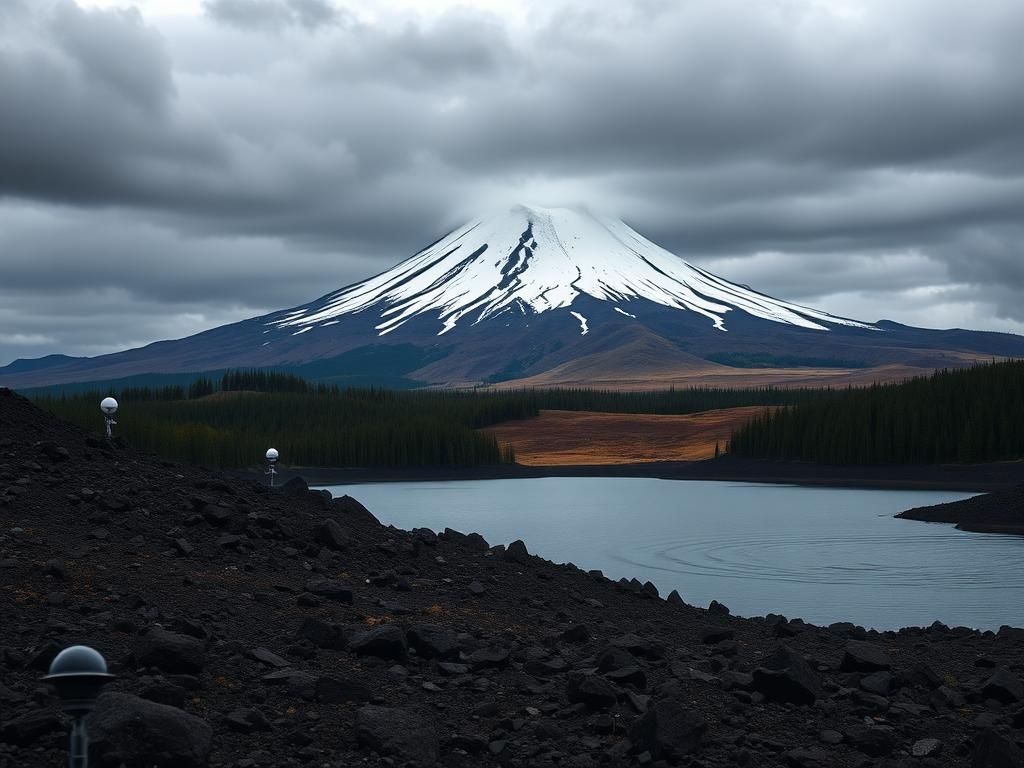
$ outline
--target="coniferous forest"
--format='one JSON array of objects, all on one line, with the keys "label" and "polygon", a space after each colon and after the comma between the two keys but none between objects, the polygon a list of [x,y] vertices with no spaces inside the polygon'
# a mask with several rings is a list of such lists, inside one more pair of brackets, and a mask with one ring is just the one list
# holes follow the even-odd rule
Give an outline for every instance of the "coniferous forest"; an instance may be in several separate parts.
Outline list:
[{"label": "coniferous forest", "polygon": [[956,370],[947,370],[899,384],[876,385],[865,389],[853,389],[765,414],[735,432],[728,448],[732,454],[750,458],[801,461],[828,464],[900,464],[971,463],[1019,459],[1024,457],[1024,362],[1012,361]]},{"label": "coniferous forest", "polygon": [[375,467],[472,466],[514,462],[514,451],[478,429],[505,421],[534,417],[543,409],[581,410],[623,413],[688,413],[745,405],[782,405],[814,401],[830,395],[826,391],[773,389],[729,390],[704,388],[628,393],[588,390],[473,391],[354,389],[312,383],[290,374],[256,370],[227,371],[220,379],[199,378],[187,386],[140,387],[36,396],[35,402],[59,416],[88,429],[101,431],[103,424],[97,403],[106,395],[114,395],[121,405],[115,433],[135,446],[169,459],[218,468],[242,468],[258,464],[269,446],[277,447],[286,463],[299,466]]}]

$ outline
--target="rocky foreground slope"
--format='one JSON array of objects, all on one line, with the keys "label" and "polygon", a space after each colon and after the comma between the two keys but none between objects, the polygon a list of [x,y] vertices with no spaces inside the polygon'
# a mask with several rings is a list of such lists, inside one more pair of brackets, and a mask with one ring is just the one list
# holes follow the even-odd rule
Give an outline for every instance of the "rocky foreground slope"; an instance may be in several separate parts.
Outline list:
[{"label": "rocky foreground slope", "polygon": [[294,481],[278,492],[190,467],[175,466],[106,442],[52,419],[15,394],[0,391],[0,765],[27,768],[62,764],[67,735],[55,699],[38,681],[57,649],[81,642],[103,651],[117,676],[90,720],[96,765],[159,766],[550,766],[962,766],[1008,768],[1024,765],[1024,629],[982,633],[940,626],[881,634],[842,624],[824,628],[777,616],[740,620],[715,603],[710,611],[686,605],[675,593],[662,600],[651,585],[615,583],[594,572],[533,558],[522,543],[491,547],[479,535],[384,528],[353,498],[331,499]]}]

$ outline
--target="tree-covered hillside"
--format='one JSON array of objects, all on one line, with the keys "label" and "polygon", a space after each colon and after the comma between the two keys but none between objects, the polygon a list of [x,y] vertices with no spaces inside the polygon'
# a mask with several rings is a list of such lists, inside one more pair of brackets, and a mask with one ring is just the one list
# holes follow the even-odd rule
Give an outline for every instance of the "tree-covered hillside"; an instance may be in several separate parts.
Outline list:
[{"label": "tree-covered hillside", "polygon": [[478,429],[505,421],[535,417],[541,409],[551,409],[624,413],[682,414],[746,405],[782,405],[814,401],[831,396],[827,391],[762,389],[736,390],[704,388],[629,393],[589,390],[468,391],[355,389],[309,383],[301,378],[281,372],[243,370],[226,372],[218,379],[202,377],[188,384],[89,391],[63,395],[39,394],[36,403],[83,427],[99,431],[103,427],[98,405],[101,398],[112,393],[121,404],[116,432],[132,444],[170,459],[223,468],[249,467],[259,463],[267,447],[277,447],[288,464],[314,466],[405,467],[422,466],[471,466],[514,461],[514,453]]},{"label": "tree-covered hillside", "polygon": [[763,415],[734,433],[729,446],[730,453],[744,457],[841,464],[973,463],[1024,458],[1024,362],[1012,361],[944,372],[898,384],[878,385],[788,407]]}]

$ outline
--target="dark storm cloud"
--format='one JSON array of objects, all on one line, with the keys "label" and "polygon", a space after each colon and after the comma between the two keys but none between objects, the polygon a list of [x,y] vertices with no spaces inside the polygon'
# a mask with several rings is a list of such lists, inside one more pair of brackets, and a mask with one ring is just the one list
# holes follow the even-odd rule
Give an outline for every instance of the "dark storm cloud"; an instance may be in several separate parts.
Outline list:
[{"label": "dark storm cloud", "polygon": [[[321,0],[206,0],[203,15],[170,22],[132,10],[85,10],[70,0],[0,2],[0,290],[0,363],[21,353],[85,349],[84,342],[38,312],[39,299],[12,317],[13,296],[74,296],[107,291],[110,317],[124,319],[143,306],[181,318],[182,333],[249,308],[254,312],[301,302],[404,258],[479,208],[521,197],[544,204],[586,203],[615,213],[664,246],[769,293],[810,303],[828,299],[933,326],[969,320],[985,327],[1024,328],[1024,95],[1017,76],[1024,68],[1024,6],[1014,0],[951,1],[791,0],[753,4],[731,0],[536,3],[526,24],[467,7],[420,17],[377,3],[345,6]],[[100,322],[89,350],[124,341]],[[147,332],[180,335],[148,320],[136,326]]]}]

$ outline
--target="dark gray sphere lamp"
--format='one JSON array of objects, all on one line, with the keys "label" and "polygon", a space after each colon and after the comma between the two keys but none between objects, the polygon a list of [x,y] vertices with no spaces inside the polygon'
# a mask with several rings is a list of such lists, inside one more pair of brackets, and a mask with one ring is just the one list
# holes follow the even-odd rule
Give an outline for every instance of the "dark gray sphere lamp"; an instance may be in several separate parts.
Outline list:
[{"label": "dark gray sphere lamp", "polygon": [[70,768],[88,768],[88,738],[85,725],[85,717],[93,708],[103,686],[112,680],[114,676],[108,673],[106,661],[100,653],[90,647],[78,645],[64,649],[54,659],[50,666],[48,675],[42,679],[53,686],[62,703],[62,710],[72,717],[69,764]]}]

